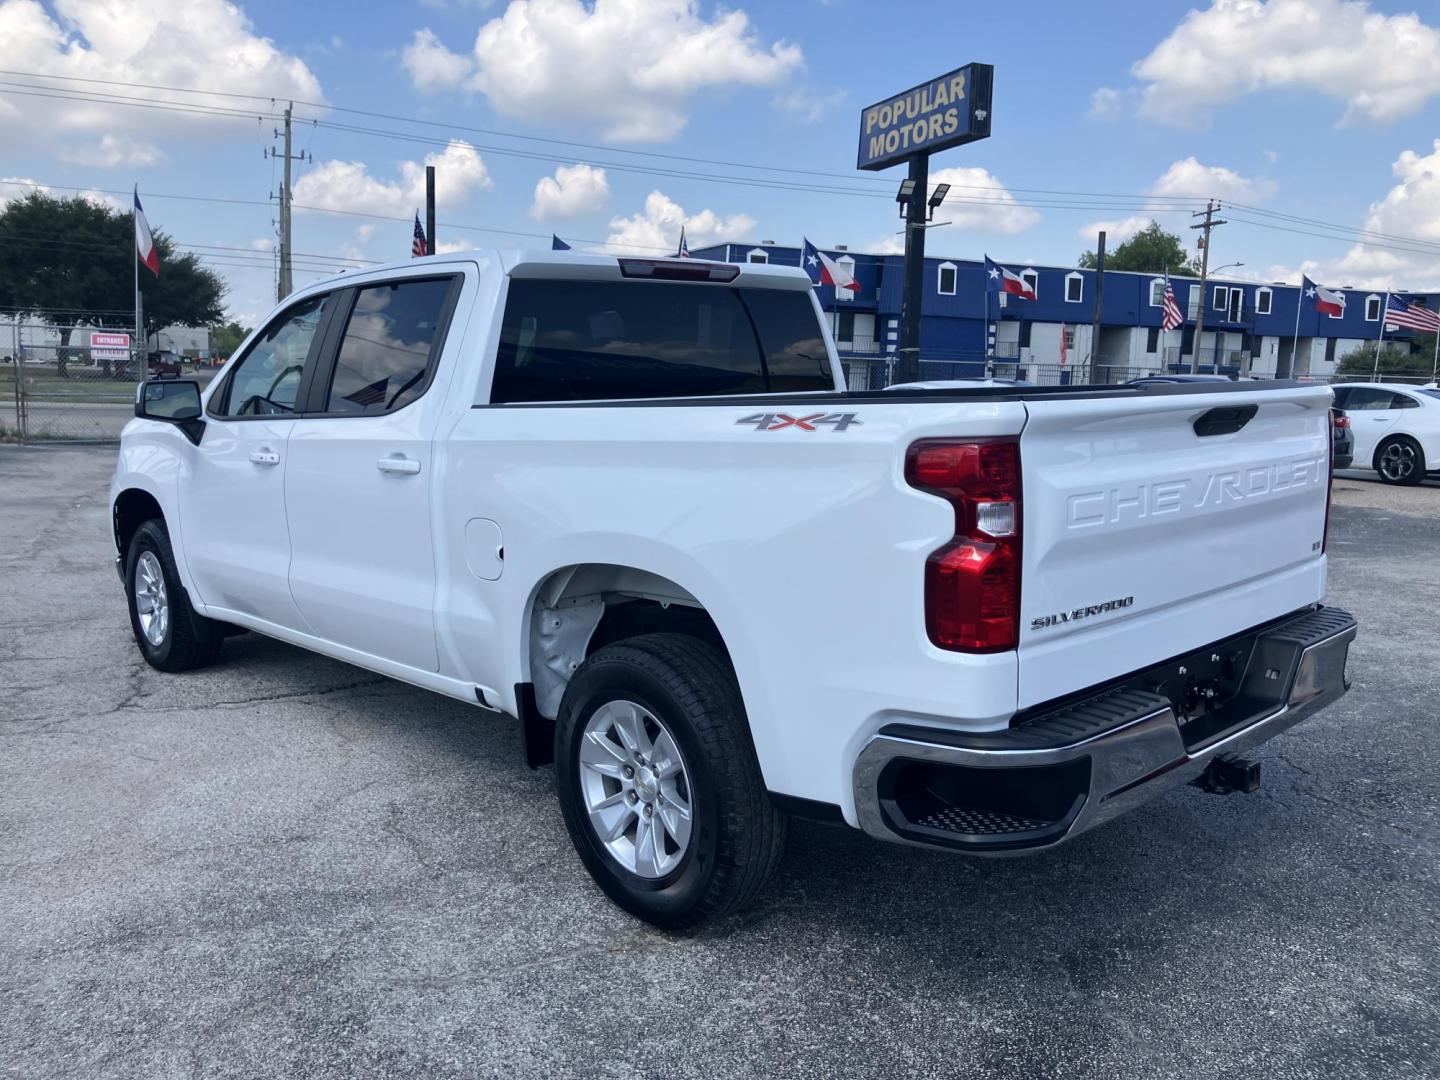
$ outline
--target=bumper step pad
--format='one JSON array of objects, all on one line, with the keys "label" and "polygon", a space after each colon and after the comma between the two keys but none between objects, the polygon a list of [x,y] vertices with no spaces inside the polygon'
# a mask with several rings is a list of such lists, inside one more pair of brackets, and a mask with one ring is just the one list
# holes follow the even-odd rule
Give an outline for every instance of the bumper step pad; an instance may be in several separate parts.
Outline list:
[{"label": "bumper step pad", "polygon": [[856,812],[863,829],[874,837],[979,852],[1046,848],[1108,821],[1170,789],[1197,779],[1214,762],[1258,746],[1341,696],[1347,690],[1346,656],[1357,631],[1355,618],[1335,608],[1319,608],[1221,640],[1180,658],[1140,670],[1085,697],[1038,708],[1002,731],[968,732],[911,724],[891,724],[880,729],[858,756],[853,776]]}]

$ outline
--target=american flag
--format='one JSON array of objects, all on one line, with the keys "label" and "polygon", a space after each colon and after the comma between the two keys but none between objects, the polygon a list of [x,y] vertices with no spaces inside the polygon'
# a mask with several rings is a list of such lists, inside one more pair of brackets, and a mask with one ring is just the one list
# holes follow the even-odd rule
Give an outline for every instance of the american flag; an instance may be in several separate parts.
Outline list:
[{"label": "american flag", "polygon": [[1391,294],[1387,301],[1385,321],[1387,327],[1399,327],[1428,332],[1440,331],[1440,314],[1415,302],[1407,303],[1402,297]]},{"label": "american flag", "polygon": [[362,408],[384,403],[388,386],[388,376],[343,396],[344,399]]},{"label": "american flag", "polygon": [[1181,326],[1184,320],[1175,296],[1173,288],[1168,278],[1166,277],[1163,303],[1162,330],[1168,332]]},{"label": "american flag", "polygon": [[426,236],[419,219],[417,210],[415,215],[412,245],[412,257],[421,257],[428,254],[428,249]]}]

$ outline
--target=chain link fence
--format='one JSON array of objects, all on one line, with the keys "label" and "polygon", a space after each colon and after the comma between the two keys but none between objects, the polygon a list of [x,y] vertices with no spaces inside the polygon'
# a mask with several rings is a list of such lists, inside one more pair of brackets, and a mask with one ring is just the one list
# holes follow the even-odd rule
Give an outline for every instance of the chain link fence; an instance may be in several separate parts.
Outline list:
[{"label": "chain link fence", "polygon": [[117,441],[122,428],[132,416],[137,383],[147,377],[195,377],[207,382],[213,371],[207,368],[194,369],[193,364],[177,354],[159,354],[149,359],[134,343],[133,323],[119,318],[68,326],[56,321],[0,320],[0,440],[36,443],[67,441]]}]

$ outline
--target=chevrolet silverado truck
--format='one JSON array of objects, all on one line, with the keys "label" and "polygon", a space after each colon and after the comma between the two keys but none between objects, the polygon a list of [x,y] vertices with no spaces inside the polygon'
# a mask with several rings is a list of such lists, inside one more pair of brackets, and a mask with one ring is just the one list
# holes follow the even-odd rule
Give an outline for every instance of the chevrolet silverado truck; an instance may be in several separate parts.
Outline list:
[{"label": "chevrolet silverado truck", "polygon": [[470,703],[484,719],[518,721],[529,765],[553,764],[558,803],[580,859],[603,891],[638,918],[686,929],[754,899],[778,863],[791,814],[845,824],[881,839],[981,854],[1047,850],[1186,782],[1237,790],[1257,778],[1242,754],[1343,695],[1354,619],[1325,605],[1331,448],[1330,389],[1287,382],[1147,386],[981,387],[850,392],[807,276],[783,267],[553,253],[490,252],[423,258],[318,282],[289,297],[203,391],[191,380],[143,383],[112,480],[113,533],[135,641],[148,664],[171,673],[215,662],[227,636],[248,629]]}]

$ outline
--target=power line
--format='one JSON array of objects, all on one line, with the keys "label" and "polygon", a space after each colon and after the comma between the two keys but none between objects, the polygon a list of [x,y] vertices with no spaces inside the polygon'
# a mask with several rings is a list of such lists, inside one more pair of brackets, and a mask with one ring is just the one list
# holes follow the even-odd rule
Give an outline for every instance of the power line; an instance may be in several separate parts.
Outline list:
[{"label": "power line", "polygon": [[[949,201],[985,205],[1020,205],[1041,208],[1128,212],[1177,213],[1189,210],[1199,198],[1126,194],[1071,192],[1055,189],[1008,188],[1005,197],[953,195]],[[514,139],[602,150],[607,152],[736,168],[825,177],[853,184],[877,179],[888,188],[889,180],[738,162],[732,162],[535,137],[310,102],[317,107],[418,125],[456,129]],[[890,199],[889,191],[865,190],[851,186],[828,185],[697,172],[596,159],[595,164],[618,172],[803,193]],[[274,118],[278,114],[103,93],[47,88],[51,93],[29,88],[30,84],[0,81],[0,92],[76,101],[93,100],[108,104],[194,114],[251,119],[259,116]],[[323,127],[368,137],[435,146],[450,146],[450,139],[311,118],[312,127]],[[472,149],[498,156],[563,164],[575,157],[472,142]],[[135,84],[182,93],[201,93],[273,101],[258,95],[228,94],[216,91],[194,91],[151,84]],[[994,185],[951,184],[952,188],[994,193]],[[1114,200],[1140,201],[1143,206],[1116,205]],[[1013,198],[1014,192],[1043,197]],[[75,80],[110,84],[110,80]]]}]

